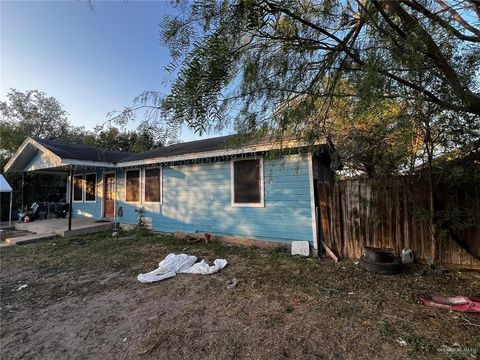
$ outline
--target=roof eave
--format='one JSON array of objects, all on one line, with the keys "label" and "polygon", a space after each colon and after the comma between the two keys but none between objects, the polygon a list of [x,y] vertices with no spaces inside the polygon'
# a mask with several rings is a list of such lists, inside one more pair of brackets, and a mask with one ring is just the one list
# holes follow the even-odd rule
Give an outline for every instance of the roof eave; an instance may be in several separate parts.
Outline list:
[{"label": "roof eave", "polygon": [[151,158],[128,161],[121,161],[117,163],[117,167],[127,167],[170,162],[193,160],[212,157],[223,156],[229,156],[238,155],[246,153],[255,153],[267,151],[286,149],[303,148],[303,147],[325,145],[326,141],[319,141],[311,145],[296,140],[292,140],[287,142],[280,142],[258,145],[252,145],[243,147],[201,152],[184,154],[172,156],[155,157]]}]

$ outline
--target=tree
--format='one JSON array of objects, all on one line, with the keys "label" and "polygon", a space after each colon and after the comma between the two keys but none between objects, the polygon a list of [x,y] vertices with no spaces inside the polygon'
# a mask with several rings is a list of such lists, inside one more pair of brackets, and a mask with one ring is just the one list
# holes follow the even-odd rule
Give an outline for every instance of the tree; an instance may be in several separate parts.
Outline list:
[{"label": "tree", "polygon": [[67,113],[57,99],[48,96],[39,90],[19,91],[12,88],[7,95],[7,101],[0,101],[0,106],[1,122],[0,126],[1,148],[1,162],[2,168],[5,163],[15,152],[22,143],[27,137],[42,138],[49,138],[67,141],[75,139],[83,133],[83,128],[78,128],[71,125],[67,118]]},{"label": "tree", "polygon": [[[367,106],[370,101],[377,98],[411,99],[416,97],[450,111],[480,115],[479,75],[480,63],[480,2],[476,0],[462,1],[432,0],[384,1],[349,0],[342,1],[254,0],[218,1],[202,0],[197,2],[175,1],[180,15],[165,18],[162,24],[162,39],[170,50],[172,61],[167,69],[175,75],[170,94],[159,103],[150,96],[140,96],[135,106],[128,109],[153,108],[163,111],[168,119],[187,124],[201,133],[216,124],[234,121],[242,130],[255,130],[267,126],[281,129],[285,123],[297,123],[315,117],[318,126],[323,126],[333,102],[332,98],[353,97],[360,99],[358,106]],[[303,113],[295,112],[296,118],[287,119],[276,110],[287,106],[293,102],[302,109]],[[353,86],[352,91],[339,91],[337,84],[342,80]],[[316,106],[321,98],[322,106]]]},{"label": "tree", "polygon": [[83,141],[86,145],[107,149],[120,151],[141,152],[150,150],[162,146],[161,139],[161,135],[158,131],[156,124],[150,123],[145,121],[140,124],[135,131],[122,130],[114,126],[110,126],[105,129],[103,125],[99,125],[94,128],[94,131],[86,135]]}]

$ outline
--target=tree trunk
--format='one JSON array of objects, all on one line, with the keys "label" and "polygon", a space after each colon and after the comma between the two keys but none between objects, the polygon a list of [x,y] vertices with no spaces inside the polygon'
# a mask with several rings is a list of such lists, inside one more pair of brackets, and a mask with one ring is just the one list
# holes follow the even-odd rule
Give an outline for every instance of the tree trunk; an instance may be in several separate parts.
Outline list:
[{"label": "tree trunk", "polygon": [[427,166],[428,188],[428,201],[429,223],[430,231],[431,249],[431,253],[432,263],[437,262],[438,245],[436,237],[436,231],[434,219],[435,213],[434,195],[433,176],[433,156],[434,146],[432,142],[430,124],[428,120],[425,124],[426,131],[425,136],[425,143],[427,154]]}]

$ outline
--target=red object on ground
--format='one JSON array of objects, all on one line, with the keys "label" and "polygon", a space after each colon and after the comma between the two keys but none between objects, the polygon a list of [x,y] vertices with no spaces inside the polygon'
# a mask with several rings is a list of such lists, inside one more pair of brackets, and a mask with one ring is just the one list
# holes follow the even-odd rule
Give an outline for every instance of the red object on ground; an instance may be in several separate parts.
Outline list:
[{"label": "red object on ground", "polygon": [[419,301],[424,305],[436,307],[462,312],[480,312],[480,298],[476,297],[456,296],[450,297],[446,297],[438,295],[434,295],[431,299],[424,298],[420,298]]},{"label": "red object on ground", "polygon": [[292,300],[292,305],[300,305],[300,301],[298,300]]}]

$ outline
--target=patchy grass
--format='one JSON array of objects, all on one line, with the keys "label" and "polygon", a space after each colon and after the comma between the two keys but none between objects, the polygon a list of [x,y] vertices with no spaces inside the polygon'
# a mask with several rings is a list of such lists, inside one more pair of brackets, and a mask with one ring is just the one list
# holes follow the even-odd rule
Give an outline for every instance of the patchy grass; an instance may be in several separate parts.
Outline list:
[{"label": "patchy grass", "polygon": [[[415,301],[419,295],[436,293],[448,295],[463,294],[480,295],[480,276],[479,272],[415,266],[402,275],[391,277],[368,273],[354,262],[346,261],[336,264],[324,259],[293,257],[281,250],[263,250],[210,243],[187,244],[172,237],[127,233],[116,239],[104,234],[52,240],[24,246],[1,248],[1,326],[2,358],[61,358],[65,357],[146,358],[206,358],[219,359],[242,358],[368,358],[373,353],[377,358],[404,359],[412,358],[475,359],[480,353],[480,317],[420,306]],[[194,254],[211,262],[216,258],[226,258],[230,264],[218,273],[209,276],[183,275],[159,283],[146,285],[136,281],[136,274],[154,269],[169,252]],[[226,283],[233,278],[239,279],[236,289],[226,289]],[[26,288],[16,290],[26,283]]]}]

